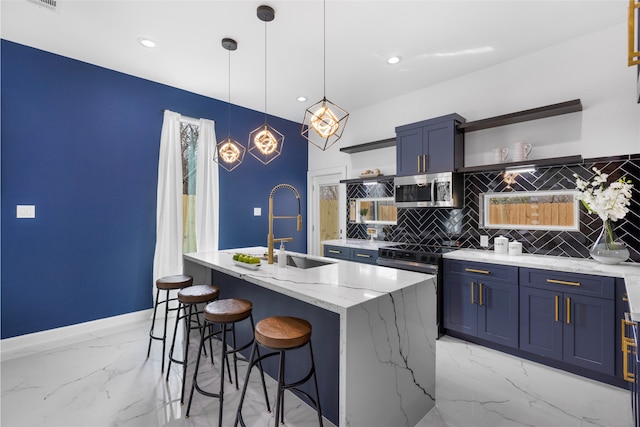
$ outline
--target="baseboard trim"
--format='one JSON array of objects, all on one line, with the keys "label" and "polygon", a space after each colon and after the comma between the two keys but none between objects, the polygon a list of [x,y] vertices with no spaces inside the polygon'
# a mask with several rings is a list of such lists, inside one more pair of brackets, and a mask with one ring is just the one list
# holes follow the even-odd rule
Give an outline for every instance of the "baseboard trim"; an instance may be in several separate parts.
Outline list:
[{"label": "baseboard trim", "polygon": [[46,350],[60,345],[91,338],[101,331],[149,320],[153,313],[152,309],[139,311],[120,315],[48,330],[0,340],[0,360],[4,361],[17,357]]}]

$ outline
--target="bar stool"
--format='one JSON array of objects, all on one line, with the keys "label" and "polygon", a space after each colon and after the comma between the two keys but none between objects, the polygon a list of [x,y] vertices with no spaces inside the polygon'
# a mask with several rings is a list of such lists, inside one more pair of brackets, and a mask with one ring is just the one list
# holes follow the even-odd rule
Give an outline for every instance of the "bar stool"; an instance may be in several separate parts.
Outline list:
[{"label": "bar stool", "polygon": [[[219,413],[219,427],[222,427],[222,420],[224,396],[224,363],[227,359],[227,355],[233,354],[236,386],[238,390],[237,358],[237,353],[251,346],[255,341],[253,338],[240,347],[236,346],[235,324],[246,319],[250,319],[252,329],[255,328],[252,313],[252,302],[241,299],[224,299],[212,302],[207,305],[204,310],[204,317],[206,322],[212,325],[217,324],[221,326],[220,330],[206,334],[206,327],[202,327],[200,345],[194,373],[187,411],[185,415],[189,418],[190,408],[195,390],[207,396],[218,398],[220,402]],[[198,385],[197,378],[201,355],[204,344],[206,340],[211,339],[217,334],[221,334],[222,347],[220,377],[220,387],[217,393],[204,390]],[[259,366],[262,379],[262,383],[268,411],[270,409],[262,365]],[[232,332],[233,350],[227,350],[227,333]]]},{"label": "bar stool", "polygon": [[[255,339],[237,412],[234,427],[240,422],[241,426],[246,427],[241,414],[242,407],[252,367],[268,357],[279,355],[279,367],[276,404],[275,426],[277,427],[279,422],[284,424],[284,391],[289,390],[300,393],[305,396],[312,402],[316,409],[320,427],[323,425],[315,366],[311,341],[312,326],[307,320],[294,317],[274,316],[259,321],[255,328]],[[308,345],[311,365],[309,371],[305,377],[293,383],[286,384],[284,380],[285,376],[285,352],[305,346]],[[313,375],[316,398],[315,401],[309,394],[297,387],[309,381]],[[259,346],[272,351],[260,357],[257,351]]]},{"label": "bar stool", "polygon": [[[169,308],[170,301],[178,300],[176,296],[175,298],[170,298],[170,291],[184,288],[191,285],[193,282],[193,277],[188,275],[174,275],[160,278],[156,280],[156,286],[157,290],[152,323],[149,335],[148,353],[147,358],[149,357],[151,349],[152,340],[161,340],[163,346],[161,371],[164,372],[164,364],[166,344],[166,336],[168,316],[169,311],[174,311],[178,308]],[[163,303],[165,303],[165,314],[163,334],[162,337],[153,335],[156,318],[156,314],[158,306]],[[162,290],[166,291],[166,295],[164,300],[160,301],[160,291]]]},{"label": "bar stool", "polygon": [[[199,315],[203,312],[198,310],[197,304],[208,303],[217,299],[219,295],[219,287],[210,285],[195,285],[181,289],[178,293],[177,298],[179,302],[172,341],[168,358],[169,362],[166,377],[167,382],[168,380],[172,362],[183,365],[183,372],[180,403],[184,403],[184,395],[188,357],[190,333],[191,329],[200,329],[206,326],[200,322]],[[184,320],[186,336],[184,341],[183,356],[182,360],[178,360],[173,356],[179,320]],[[213,353],[211,343],[209,341],[211,360],[213,364]],[[196,326],[192,325],[196,322]]]}]

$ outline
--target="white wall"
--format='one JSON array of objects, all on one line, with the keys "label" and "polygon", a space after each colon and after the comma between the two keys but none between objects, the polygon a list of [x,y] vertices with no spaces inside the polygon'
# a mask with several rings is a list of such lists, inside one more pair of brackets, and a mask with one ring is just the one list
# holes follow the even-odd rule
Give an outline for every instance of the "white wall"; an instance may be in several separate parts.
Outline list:
[{"label": "white wall", "polygon": [[309,151],[309,170],[317,170],[346,164],[349,178],[353,178],[366,169],[378,168],[386,175],[395,174],[395,148],[387,148],[349,155],[341,152],[338,148],[394,137],[397,126],[455,112],[471,121],[580,98],[583,105],[582,112],[470,133],[465,135],[465,166],[493,163],[489,154],[494,147],[511,147],[516,141],[526,141],[534,145],[530,158],[546,158],[581,154],[585,158],[640,153],[640,105],[636,101],[636,68],[627,67],[626,24],[622,23],[613,27],[425,89],[356,111],[352,111],[343,138],[325,153],[311,147]]}]

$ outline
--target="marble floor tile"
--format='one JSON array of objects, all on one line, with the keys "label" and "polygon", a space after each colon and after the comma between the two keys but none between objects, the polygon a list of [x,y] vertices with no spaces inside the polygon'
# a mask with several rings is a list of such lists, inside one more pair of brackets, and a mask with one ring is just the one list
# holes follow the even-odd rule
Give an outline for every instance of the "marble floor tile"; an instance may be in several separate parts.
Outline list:
[{"label": "marble floor tile", "polygon": [[[4,358],[0,367],[2,394],[0,424],[4,427],[100,427],[104,426],[149,427],[157,426],[200,427],[217,425],[218,400],[198,394],[194,395],[190,418],[185,417],[194,363],[189,364],[185,405],[180,405],[181,368],[172,366],[168,382],[160,370],[161,344],[154,343],[150,359],[146,358],[149,323],[140,323],[84,336],[82,340],[71,342],[67,340],[58,346],[49,344],[43,351],[19,353],[10,358]],[[436,406],[417,426],[424,427],[538,426],[542,427],[589,426],[625,427],[632,426],[628,391],[590,380],[448,337],[443,337],[437,343]],[[252,377],[243,413],[248,426],[273,426],[273,414],[266,412],[258,376],[256,371]],[[288,394],[285,400],[285,422],[288,427],[317,427],[315,412],[295,397]],[[233,384],[226,383],[223,426],[232,426],[240,394]],[[203,362],[202,386],[218,385],[218,358],[214,367],[209,360]],[[272,404],[275,396],[275,381],[268,379],[269,396]],[[241,361],[238,366],[241,384],[244,377],[246,362]],[[215,343],[214,355],[218,357],[220,343]],[[395,427],[391,426],[349,426],[354,427]],[[193,338],[191,350],[195,351],[196,342]]]}]

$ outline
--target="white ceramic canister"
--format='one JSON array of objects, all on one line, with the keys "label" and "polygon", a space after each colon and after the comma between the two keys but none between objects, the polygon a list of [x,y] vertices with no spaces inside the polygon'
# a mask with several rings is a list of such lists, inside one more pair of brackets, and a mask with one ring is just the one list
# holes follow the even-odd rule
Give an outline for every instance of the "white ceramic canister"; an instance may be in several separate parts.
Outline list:
[{"label": "white ceramic canister", "polygon": [[515,241],[511,242],[509,242],[508,247],[508,254],[517,256],[522,254],[522,243]]},{"label": "white ceramic canister", "polygon": [[501,236],[494,238],[494,252],[497,254],[507,254],[508,252],[508,238]]}]

